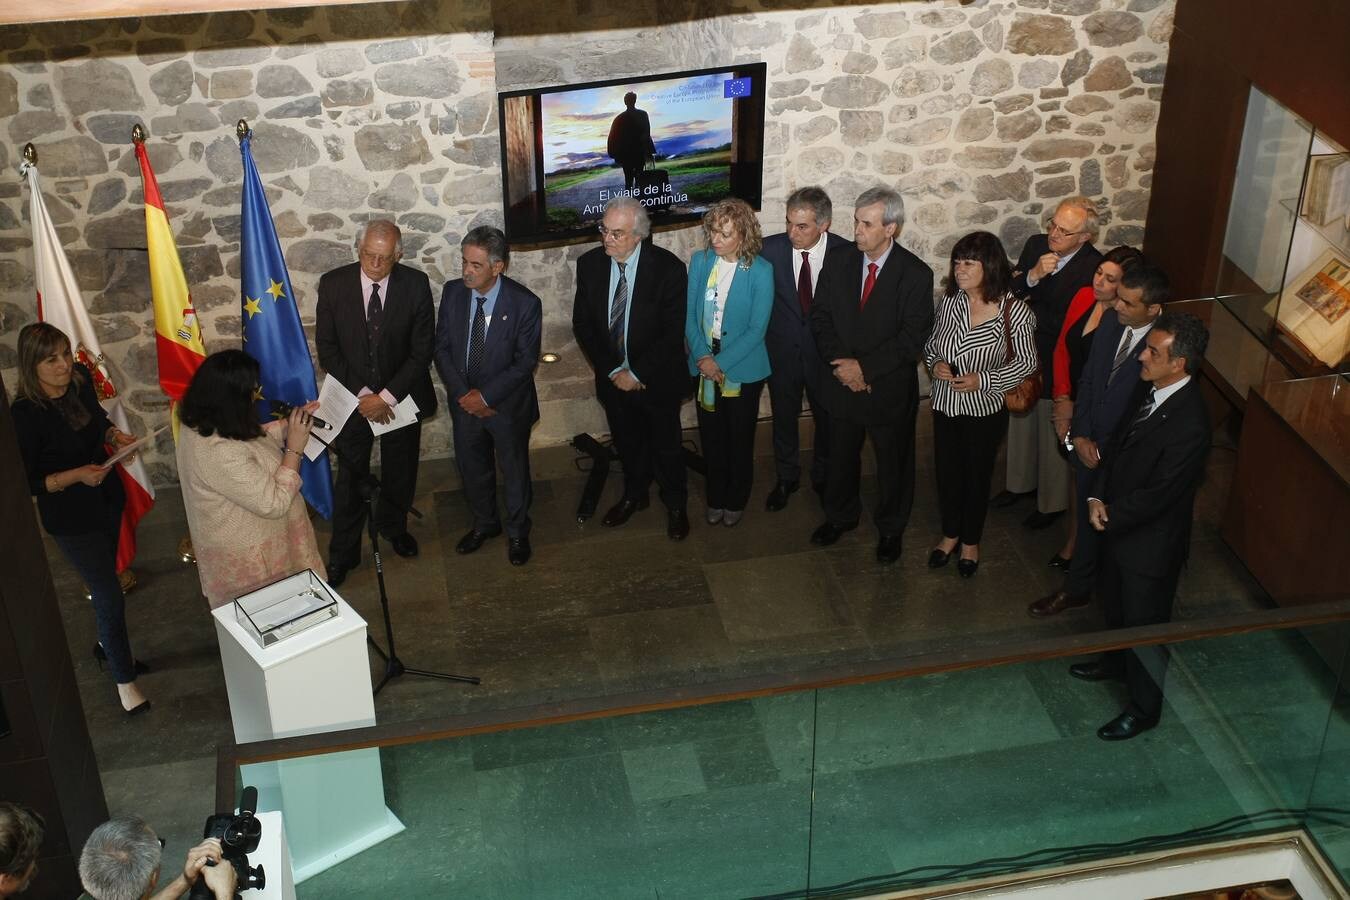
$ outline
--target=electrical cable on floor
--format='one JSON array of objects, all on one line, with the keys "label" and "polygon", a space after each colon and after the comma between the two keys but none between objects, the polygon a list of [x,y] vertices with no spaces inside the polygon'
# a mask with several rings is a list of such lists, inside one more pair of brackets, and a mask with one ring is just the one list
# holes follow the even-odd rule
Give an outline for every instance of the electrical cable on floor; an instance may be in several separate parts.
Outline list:
[{"label": "electrical cable on floor", "polygon": [[1177,848],[1232,836],[1232,832],[1257,826],[1264,830],[1314,823],[1338,827],[1350,827],[1350,810],[1336,807],[1311,807],[1304,809],[1274,808],[1251,814],[1231,817],[1209,825],[1170,834],[1147,836],[1120,842],[1106,842],[1037,850],[1015,856],[997,857],[966,864],[938,864],[922,866],[887,875],[870,876],[826,886],[809,886],[804,890],[755,896],[754,900],[790,900],[807,897],[815,898],[854,896],[861,890],[869,892],[902,890],[981,878],[1024,873],[1032,870],[1100,860],[1108,856]]}]

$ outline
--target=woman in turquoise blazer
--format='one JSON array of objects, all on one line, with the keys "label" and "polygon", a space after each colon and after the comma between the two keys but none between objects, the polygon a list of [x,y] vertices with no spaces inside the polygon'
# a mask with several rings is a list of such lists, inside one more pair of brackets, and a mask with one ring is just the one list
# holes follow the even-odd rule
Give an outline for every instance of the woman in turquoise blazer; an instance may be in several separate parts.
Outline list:
[{"label": "woman in turquoise blazer", "polygon": [[740,521],[751,493],[753,470],[753,448],[760,398],[770,367],[764,340],[773,304],[773,266],[759,256],[763,238],[753,209],[741,199],[726,199],[715,204],[703,217],[710,248],[695,252],[690,262],[686,322],[690,374],[699,376],[697,396],[700,437],[706,465],[707,523],[733,526]]}]

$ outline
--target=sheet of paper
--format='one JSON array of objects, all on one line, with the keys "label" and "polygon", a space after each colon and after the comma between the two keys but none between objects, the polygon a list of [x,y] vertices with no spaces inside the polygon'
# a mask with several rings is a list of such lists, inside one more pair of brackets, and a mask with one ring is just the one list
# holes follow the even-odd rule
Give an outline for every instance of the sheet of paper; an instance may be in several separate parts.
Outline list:
[{"label": "sheet of paper", "polygon": [[149,445],[168,426],[165,425],[130,444],[123,447],[101,464],[101,468],[108,469],[125,458]]},{"label": "sheet of paper", "polygon": [[357,398],[341,384],[339,380],[327,374],[319,390],[319,407],[315,414],[326,421],[331,427],[327,429],[315,429],[306,445],[304,453],[312,462],[327,448],[312,435],[316,433],[326,441],[333,441],[357,407]]},{"label": "sheet of paper", "polygon": [[394,416],[389,422],[382,424],[370,421],[370,426],[374,435],[378,436],[414,423],[417,419],[416,414],[420,410],[410,393],[395,407]]}]

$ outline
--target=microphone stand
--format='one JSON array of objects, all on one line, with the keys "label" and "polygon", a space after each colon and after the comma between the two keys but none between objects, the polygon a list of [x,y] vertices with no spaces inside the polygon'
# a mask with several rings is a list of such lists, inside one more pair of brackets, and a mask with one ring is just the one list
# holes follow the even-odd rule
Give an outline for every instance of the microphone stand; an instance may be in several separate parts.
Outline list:
[{"label": "microphone stand", "polygon": [[[388,648],[388,653],[368,634],[368,644],[385,661],[384,675],[372,691],[375,696],[392,680],[406,674],[428,678],[479,685],[482,680],[475,676],[446,673],[407,667],[396,654],[389,599],[386,590],[375,515],[376,504],[381,487],[379,479],[367,470],[366,475],[357,481],[357,489],[367,508],[367,526],[374,562],[384,623],[385,636]],[[309,434],[336,456],[342,466],[351,466],[351,460],[343,451],[318,435],[313,428]],[[403,510],[421,519],[421,513],[410,506]]]}]

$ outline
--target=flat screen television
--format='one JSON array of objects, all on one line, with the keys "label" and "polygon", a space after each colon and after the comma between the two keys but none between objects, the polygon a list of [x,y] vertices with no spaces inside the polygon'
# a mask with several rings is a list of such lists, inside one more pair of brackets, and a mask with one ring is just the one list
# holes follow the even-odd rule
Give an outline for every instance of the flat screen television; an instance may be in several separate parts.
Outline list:
[{"label": "flat screen television", "polygon": [[626,194],[637,197],[647,208],[655,225],[698,219],[715,201],[731,196],[742,198],[758,211],[761,204],[766,63],[759,63],[499,93],[504,209],[507,236],[513,243],[536,244],[594,235],[607,200]]}]

